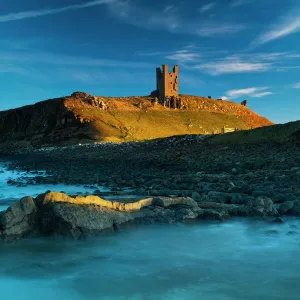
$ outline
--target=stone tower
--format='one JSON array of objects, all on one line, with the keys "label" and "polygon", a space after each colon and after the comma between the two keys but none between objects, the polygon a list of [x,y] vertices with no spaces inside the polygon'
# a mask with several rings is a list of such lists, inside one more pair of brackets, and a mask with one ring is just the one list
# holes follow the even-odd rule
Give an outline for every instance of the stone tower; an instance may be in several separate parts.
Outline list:
[{"label": "stone tower", "polygon": [[[177,102],[174,100],[178,99],[179,94],[178,91],[179,84],[178,81],[179,69],[178,65],[174,65],[173,72],[169,73],[167,64],[163,64],[162,69],[160,67],[156,68],[157,93],[159,100],[159,102],[165,105],[170,107],[173,102]],[[176,108],[178,107],[174,107],[172,108]]]}]

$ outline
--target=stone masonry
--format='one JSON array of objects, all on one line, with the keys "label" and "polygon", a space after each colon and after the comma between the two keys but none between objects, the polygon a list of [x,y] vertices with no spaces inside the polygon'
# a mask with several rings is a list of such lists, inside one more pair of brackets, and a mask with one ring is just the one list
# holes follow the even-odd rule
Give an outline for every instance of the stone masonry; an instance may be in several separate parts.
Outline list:
[{"label": "stone masonry", "polygon": [[167,64],[163,64],[162,69],[160,67],[156,68],[156,76],[157,88],[155,93],[158,98],[160,103],[166,107],[170,108],[179,109],[183,108],[183,105],[179,97],[179,82],[178,78],[179,72],[179,68],[177,64],[173,68],[173,72],[169,73]]}]

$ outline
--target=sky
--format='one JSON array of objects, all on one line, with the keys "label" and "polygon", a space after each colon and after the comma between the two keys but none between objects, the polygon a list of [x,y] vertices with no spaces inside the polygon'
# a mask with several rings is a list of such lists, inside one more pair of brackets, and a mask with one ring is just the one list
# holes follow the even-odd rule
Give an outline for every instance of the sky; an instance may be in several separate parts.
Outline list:
[{"label": "sky", "polygon": [[300,0],[172,0],[42,0],[10,0],[0,2],[0,111],[38,102],[47,99],[69,95],[76,91],[83,91],[93,95],[112,96],[124,96],[147,95],[156,87],[155,68],[165,63],[169,64],[170,68],[175,64],[179,64],[179,93],[206,96],[239,102],[247,99],[249,108],[277,123],[283,123],[300,119]]}]

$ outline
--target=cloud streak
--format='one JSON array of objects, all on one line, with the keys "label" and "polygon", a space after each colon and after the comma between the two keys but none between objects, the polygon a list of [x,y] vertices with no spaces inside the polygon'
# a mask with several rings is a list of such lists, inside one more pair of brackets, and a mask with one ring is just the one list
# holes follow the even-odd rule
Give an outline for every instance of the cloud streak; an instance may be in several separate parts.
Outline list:
[{"label": "cloud streak", "polygon": [[247,4],[254,2],[256,0],[233,0],[230,5],[232,7],[237,7]]},{"label": "cloud streak", "polygon": [[195,30],[196,35],[202,36],[205,37],[218,35],[225,34],[231,34],[239,32],[247,28],[245,25],[241,24],[220,24],[216,23],[214,24],[204,24],[200,26],[199,27],[199,28]]},{"label": "cloud streak", "polygon": [[267,91],[265,91],[269,89],[269,87],[252,87],[248,88],[231,90],[227,91],[225,96],[222,97],[223,100],[226,100],[230,98],[235,99],[233,98],[238,98],[244,96],[256,97],[257,98],[263,97],[274,94],[273,92]]},{"label": "cloud streak", "polygon": [[[192,69],[196,69],[213,76],[243,73],[264,72],[272,70],[278,71],[282,71],[287,69],[296,68],[300,68],[297,66],[295,66],[295,62],[290,58],[300,58],[300,55],[297,53],[283,52],[255,53],[239,53],[222,57],[219,56],[220,53],[212,52],[213,56],[206,52],[201,52],[201,60],[205,62],[201,63],[185,61],[189,64],[185,67]],[[194,53],[194,58],[197,52],[188,52],[190,56]]]},{"label": "cloud streak", "polygon": [[263,92],[261,93],[257,93],[250,96],[253,97],[254,97],[258,98],[268,96],[274,94],[273,92]]},{"label": "cloud streak", "polygon": [[188,34],[207,37],[228,34],[236,33],[247,28],[245,25],[225,22],[219,20],[215,22],[209,22],[201,20],[201,19],[193,21],[190,19],[184,18],[180,11],[180,7],[177,7],[170,5],[161,10],[155,10],[152,8],[146,8],[133,3],[129,0],[126,1],[122,0],[117,0],[107,5],[108,9],[112,16],[128,24],[138,27],[149,29],[161,29],[170,31],[171,33]]},{"label": "cloud streak", "polygon": [[199,59],[200,57],[200,55],[189,50],[185,49],[183,50],[179,50],[172,54],[166,56],[166,59],[172,60],[183,63],[194,62],[194,61]]},{"label": "cloud streak", "polygon": [[216,61],[197,65],[194,68],[215,76],[225,74],[243,73],[256,72],[260,72],[269,70],[273,66],[269,63],[264,62],[244,61],[238,57],[228,57],[223,60]]},{"label": "cloud streak", "polygon": [[12,51],[14,52],[0,50],[0,64],[10,64],[9,67],[12,68],[17,65],[18,66],[22,65],[26,66],[45,65],[76,66],[78,67],[82,66],[91,68],[93,67],[97,68],[98,67],[117,68],[121,67],[128,68],[139,68],[143,69],[152,68],[156,68],[152,63],[128,61],[116,60],[102,59],[79,56],[64,55],[60,54],[56,54],[49,52],[27,51]]},{"label": "cloud streak", "polygon": [[238,97],[245,95],[250,95],[255,93],[261,91],[268,89],[268,87],[249,87],[251,88],[239,89],[233,90],[229,90],[227,93],[228,96],[233,98]]},{"label": "cloud streak", "polygon": [[0,15],[0,23],[8,22],[26,19],[34,18],[48,15],[52,15],[62,13],[68,11],[76,10],[95,6],[102,5],[114,2],[116,0],[97,0],[93,1],[90,1],[85,3],[67,6],[58,8],[48,9],[37,10],[20,12],[7,14],[5,15]]},{"label": "cloud streak", "polygon": [[214,2],[210,2],[212,3],[208,3],[202,6],[199,10],[201,13],[204,13],[211,10],[215,7],[216,3]]},{"label": "cloud streak", "polygon": [[276,40],[292,34],[296,33],[300,31],[300,11],[298,10],[294,11],[283,17],[274,24],[272,25],[270,29],[262,34],[256,39],[252,42],[250,46],[257,46]]}]

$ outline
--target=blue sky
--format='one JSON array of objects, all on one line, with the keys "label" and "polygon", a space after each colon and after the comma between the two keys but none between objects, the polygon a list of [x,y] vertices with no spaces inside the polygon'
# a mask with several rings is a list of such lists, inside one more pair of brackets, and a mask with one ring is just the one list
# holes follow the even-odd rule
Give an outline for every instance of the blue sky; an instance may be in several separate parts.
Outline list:
[{"label": "blue sky", "polygon": [[0,110],[12,108],[70,94],[75,91],[85,91],[91,94],[107,96],[146,95],[155,88],[155,67],[164,63],[180,65],[180,93],[228,99],[238,102],[247,99],[250,108],[278,123],[300,119],[300,0],[210,0],[206,1],[170,0],[149,1],[141,0],[11,0],[0,3]]}]

